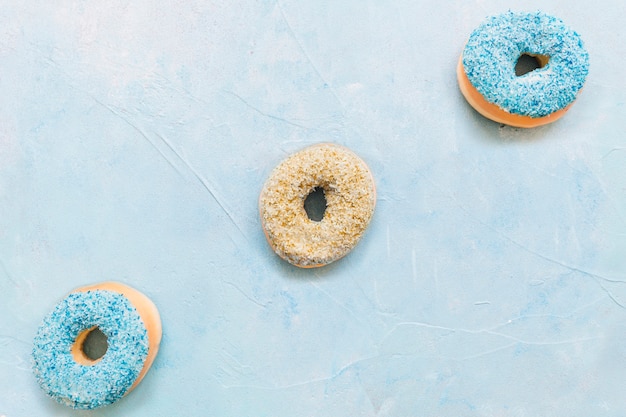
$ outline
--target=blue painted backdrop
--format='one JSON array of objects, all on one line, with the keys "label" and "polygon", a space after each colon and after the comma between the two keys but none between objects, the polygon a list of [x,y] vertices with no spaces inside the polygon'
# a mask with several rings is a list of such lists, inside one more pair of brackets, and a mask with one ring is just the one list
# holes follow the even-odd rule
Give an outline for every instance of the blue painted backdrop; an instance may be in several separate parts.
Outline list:
[{"label": "blue painted backdrop", "polygon": [[[159,306],[164,326],[162,349],[148,376],[130,396],[90,416],[469,416],[622,416],[626,411],[623,388],[626,364],[626,84],[622,78],[626,45],[622,38],[626,3],[614,0],[599,6],[554,0],[502,1],[181,1],[7,1],[0,9],[0,414],[7,417],[88,415],[55,404],[39,389],[30,369],[31,342],[44,315],[73,287],[105,280],[118,280],[141,289]],[[531,130],[507,128],[482,118],[468,106],[456,87],[455,66],[468,34],[487,16],[508,10],[542,10],[560,17],[581,34],[591,57],[590,74],[582,94],[567,115],[555,124]],[[291,152],[324,140],[346,145],[368,162],[378,186],[378,209],[364,238],[348,257],[322,269],[298,270],[278,258],[267,246],[258,217],[257,196],[270,170]]]}]

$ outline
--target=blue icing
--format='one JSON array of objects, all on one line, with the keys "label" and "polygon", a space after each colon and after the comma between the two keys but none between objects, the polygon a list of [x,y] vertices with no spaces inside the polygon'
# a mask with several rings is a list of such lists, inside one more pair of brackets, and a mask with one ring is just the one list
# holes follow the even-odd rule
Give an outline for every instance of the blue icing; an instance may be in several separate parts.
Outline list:
[{"label": "blue icing", "polygon": [[[146,328],[134,306],[122,295],[111,291],[96,290],[87,292],[71,293],[54,307],[53,311],[45,317],[34,340],[33,357],[35,374],[42,389],[58,402],[79,409],[91,409],[110,404],[121,398],[134,383],[142,369],[148,353],[148,337]],[[96,325],[107,337],[108,349],[100,361],[91,366],[79,365],[74,359],[70,349],[79,333]]]},{"label": "blue icing", "polygon": [[[569,28],[559,19],[541,12],[527,13],[510,12],[490,17],[471,33],[463,53],[463,65],[470,82],[486,100],[497,105],[509,113],[533,117],[543,117],[566,107],[574,101],[579,90],[583,87],[589,69],[589,57],[578,34]],[[515,75],[515,65],[519,57],[523,54],[545,55],[550,57],[547,65],[519,77]]]}]

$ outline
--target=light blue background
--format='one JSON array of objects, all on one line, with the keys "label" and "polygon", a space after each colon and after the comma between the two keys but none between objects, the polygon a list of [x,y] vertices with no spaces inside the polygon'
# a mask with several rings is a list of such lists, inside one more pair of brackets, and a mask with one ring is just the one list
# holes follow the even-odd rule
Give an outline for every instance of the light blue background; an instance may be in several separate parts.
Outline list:
[{"label": "light blue background", "polygon": [[[368,1],[355,0],[193,1],[174,0],[21,2],[8,0],[0,8],[0,416],[309,416],[623,416],[626,412],[626,141],[624,1],[606,1],[601,7],[580,1]],[[30,369],[31,342],[42,318],[71,288],[104,280],[119,280],[142,290],[160,307],[164,329],[161,353],[137,390],[113,405],[93,412],[76,412],[53,402],[40,390]],[[509,10],[542,10],[560,17],[581,34],[592,59],[590,74],[582,94],[565,117],[552,125],[530,130],[507,128],[484,119],[469,107],[457,89],[455,63],[470,32],[487,16]],[[322,269],[300,270],[279,259],[267,245],[258,219],[257,196],[271,169],[292,152],[324,140],[346,145],[368,163],[378,184],[378,207],[364,239],[346,258]]]}]

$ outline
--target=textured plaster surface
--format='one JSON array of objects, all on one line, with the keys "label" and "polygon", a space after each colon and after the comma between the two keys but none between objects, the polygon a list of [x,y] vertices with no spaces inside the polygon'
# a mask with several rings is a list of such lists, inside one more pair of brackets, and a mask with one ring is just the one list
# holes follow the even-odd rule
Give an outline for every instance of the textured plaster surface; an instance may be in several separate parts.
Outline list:
[{"label": "textured plaster surface", "polygon": [[[545,0],[503,5],[500,1],[188,1],[60,1],[55,2],[11,1],[0,6],[0,415],[8,417],[49,416],[393,416],[623,416],[626,409],[623,388],[626,362],[626,85],[622,79],[626,46],[621,37],[626,4],[615,0],[593,8],[586,3]],[[160,309],[164,332],[159,355],[145,379],[131,394],[110,406],[87,413],[57,405],[40,390],[31,369],[32,342],[42,319],[67,292],[80,285],[109,280],[125,282],[148,295]],[[583,91],[569,112],[554,124],[530,130],[503,127],[480,116],[468,106],[456,86],[455,67],[470,32],[488,16],[508,9],[541,10],[559,17],[580,34],[590,55],[590,71]],[[369,165],[377,184],[376,213],[361,242],[347,257],[321,269],[301,270],[280,259],[269,248],[260,225],[257,202],[262,185],[273,168],[289,154],[320,141],[347,145]]]}]

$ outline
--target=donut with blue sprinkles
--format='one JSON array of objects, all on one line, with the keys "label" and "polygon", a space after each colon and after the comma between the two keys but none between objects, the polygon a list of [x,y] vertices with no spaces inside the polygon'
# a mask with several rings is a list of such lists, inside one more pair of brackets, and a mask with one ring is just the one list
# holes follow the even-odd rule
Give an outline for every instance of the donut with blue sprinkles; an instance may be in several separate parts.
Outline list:
[{"label": "donut with blue sprinkles", "polygon": [[[126,285],[114,282],[106,282],[74,290],[58,303],[44,319],[36,334],[32,353],[34,373],[41,388],[57,402],[76,409],[93,409],[114,403],[134,389],[148,371],[158,351],[162,333],[160,317],[155,305],[142,293]],[[98,358],[86,349],[86,340],[96,329],[105,337],[104,351]]]},{"label": "donut with blue sprinkles", "polygon": [[[462,53],[457,68],[457,76],[460,90],[471,106],[481,114],[494,121],[516,127],[533,127],[551,123],[562,117],[576,99],[585,82],[589,69],[589,56],[579,35],[558,18],[541,12],[523,13],[509,11],[500,15],[489,17],[471,33]],[[518,61],[525,56],[536,61],[535,69],[521,74],[515,74]]]}]

